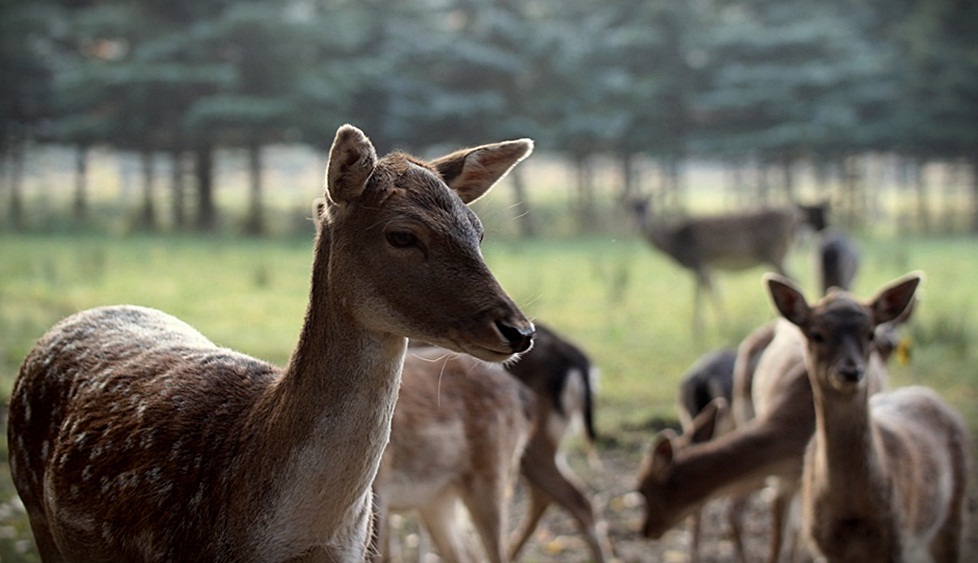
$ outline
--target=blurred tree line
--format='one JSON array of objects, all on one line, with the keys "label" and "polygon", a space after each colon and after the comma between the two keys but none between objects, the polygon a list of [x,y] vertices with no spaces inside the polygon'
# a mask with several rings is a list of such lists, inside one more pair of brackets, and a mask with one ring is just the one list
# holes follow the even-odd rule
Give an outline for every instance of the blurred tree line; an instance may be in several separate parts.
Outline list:
[{"label": "blurred tree line", "polygon": [[[138,154],[143,164],[140,224],[151,230],[161,210],[154,209],[154,159],[172,160],[170,221],[179,229],[214,230],[217,219],[213,190],[215,149],[232,147],[247,151],[250,174],[248,232],[262,233],[262,147],[277,143],[299,143],[326,150],[336,125],[351,121],[367,131],[383,151],[396,147],[417,151],[434,144],[468,144],[526,135],[574,164],[584,212],[593,182],[590,163],[598,154],[620,163],[622,199],[636,194],[636,160],[654,161],[661,172],[660,197],[680,201],[684,164],[694,157],[726,161],[763,201],[772,189],[792,199],[797,167],[802,162],[842,179],[855,207],[866,194],[857,159],[872,152],[898,155],[911,173],[932,162],[951,162],[970,174],[971,231],[978,232],[978,2],[967,0],[487,0],[0,0],[0,98],[4,220],[15,229],[23,226],[22,164],[28,148],[49,142],[75,147],[76,176],[72,210],[79,221],[88,214],[86,165],[93,146]],[[928,187],[918,172],[916,187],[922,198]],[[525,190],[518,174],[513,187]]]}]

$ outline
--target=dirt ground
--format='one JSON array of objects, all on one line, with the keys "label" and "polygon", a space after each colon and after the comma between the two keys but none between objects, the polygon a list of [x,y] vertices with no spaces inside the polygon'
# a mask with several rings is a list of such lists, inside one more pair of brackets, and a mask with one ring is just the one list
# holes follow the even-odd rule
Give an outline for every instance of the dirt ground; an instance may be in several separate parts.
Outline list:
[{"label": "dirt ground", "polygon": [[[678,563],[691,562],[689,524],[679,525],[658,540],[646,540],[638,532],[642,519],[643,509],[641,498],[634,490],[637,472],[645,442],[631,441],[627,443],[605,444],[599,449],[604,468],[591,469],[581,456],[572,456],[570,460],[573,468],[594,493],[593,499],[607,525],[608,535],[614,548],[617,561]],[[545,515],[533,538],[518,559],[523,563],[540,562],[582,563],[592,560],[588,548],[577,532],[574,521],[559,507],[552,506]],[[727,532],[726,518],[727,500],[720,499],[708,503],[704,508],[699,561],[720,563],[737,561],[733,543]],[[770,533],[770,518],[763,491],[752,496],[745,521],[746,535],[744,539],[749,561],[763,562],[767,558]],[[978,480],[973,474],[968,504],[969,519],[966,524],[963,562],[978,560]],[[429,553],[418,558],[414,546],[419,544],[423,553],[429,544],[411,519],[403,519],[401,528],[402,544],[401,561],[435,562],[439,558]],[[518,524],[525,511],[521,489],[517,487],[510,511],[510,528]]]}]

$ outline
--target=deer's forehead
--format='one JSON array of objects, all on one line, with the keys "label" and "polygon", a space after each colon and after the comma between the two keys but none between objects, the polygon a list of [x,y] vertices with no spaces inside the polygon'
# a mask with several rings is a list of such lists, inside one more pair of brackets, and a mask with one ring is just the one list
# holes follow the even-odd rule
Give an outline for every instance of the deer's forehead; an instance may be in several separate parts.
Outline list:
[{"label": "deer's forehead", "polygon": [[872,319],[868,307],[845,296],[836,297],[831,295],[816,306],[813,311],[813,327],[819,328],[836,333],[855,331],[861,336],[865,328],[871,325]]}]

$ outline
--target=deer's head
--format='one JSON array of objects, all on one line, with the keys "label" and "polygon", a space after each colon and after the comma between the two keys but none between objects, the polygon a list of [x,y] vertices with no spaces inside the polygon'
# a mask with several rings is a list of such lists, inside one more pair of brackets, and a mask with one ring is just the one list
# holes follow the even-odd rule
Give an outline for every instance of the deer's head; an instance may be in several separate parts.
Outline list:
[{"label": "deer's head", "polygon": [[427,163],[398,152],[378,159],[371,141],[359,130],[347,124],[338,130],[330,154],[326,177],[326,203],[320,217],[320,235],[330,242],[329,283],[347,297],[344,304],[370,329],[412,337],[491,361],[503,361],[530,348],[535,329],[499,285],[484,262],[479,245],[483,235],[482,223],[466,205],[478,199],[532,150],[532,142],[526,139],[492,144],[459,151]]},{"label": "deer's head", "polygon": [[812,306],[808,304],[800,290],[789,279],[769,274],[766,279],[771,298],[781,315],[800,328],[807,341],[807,358],[809,374],[820,388],[850,394],[865,387],[865,377],[869,355],[874,348],[879,326],[898,321],[914,300],[915,292],[922,278],[920,274],[910,274],[886,286],[873,299],[862,303],[845,291],[834,290]]},{"label": "deer's head", "polygon": [[682,471],[677,465],[676,461],[686,448],[711,440],[721,419],[727,413],[728,403],[724,398],[715,398],[694,417],[692,424],[682,435],[678,435],[670,428],[657,433],[648,453],[643,459],[639,474],[638,490],[645,502],[645,518],[640,531],[645,538],[658,539],[697,507],[696,503],[681,502],[677,497],[682,495],[685,484],[679,482]]}]

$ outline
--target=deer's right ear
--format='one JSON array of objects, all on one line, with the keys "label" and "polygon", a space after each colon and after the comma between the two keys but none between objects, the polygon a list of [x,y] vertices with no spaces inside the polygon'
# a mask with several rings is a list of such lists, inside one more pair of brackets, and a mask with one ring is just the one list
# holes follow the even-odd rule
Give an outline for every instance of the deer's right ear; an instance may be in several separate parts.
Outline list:
[{"label": "deer's right ear", "polygon": [[785,277],[773,274],[766,274],[764,278],[769,290],[770,295],[775,306],[783,317],[797,326],[803,326],[810,317],[810,309],[802,293],[795,284]]},{"label": "deer's right ear", "polygon": [[365,134],[354,126],[346,124],[338,129],[331,148],[326,173],[326,196],[333,202],[343,204],[349,203],[359,198],[376,166],[377,158],[375,148]]}]

